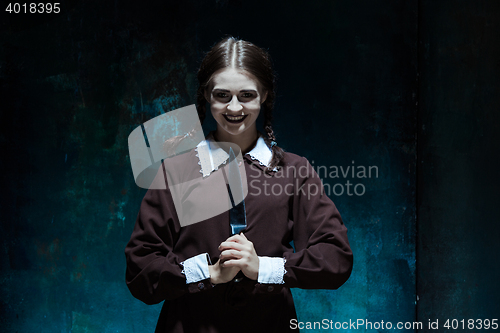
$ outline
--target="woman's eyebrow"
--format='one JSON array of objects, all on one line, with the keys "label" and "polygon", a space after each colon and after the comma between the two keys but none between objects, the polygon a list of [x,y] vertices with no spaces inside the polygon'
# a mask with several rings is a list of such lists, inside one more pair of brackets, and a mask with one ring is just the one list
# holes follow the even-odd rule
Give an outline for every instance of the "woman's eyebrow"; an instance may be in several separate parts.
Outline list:
[{"label": "woman's eyebrow", "polygon": [[[230,90],[219,88],[214,88],[213,91],[230,92]],[[240,92],[251,92],[256,93],[257,91],[253,89],[242,89],[244,90],[240,90]]]}]

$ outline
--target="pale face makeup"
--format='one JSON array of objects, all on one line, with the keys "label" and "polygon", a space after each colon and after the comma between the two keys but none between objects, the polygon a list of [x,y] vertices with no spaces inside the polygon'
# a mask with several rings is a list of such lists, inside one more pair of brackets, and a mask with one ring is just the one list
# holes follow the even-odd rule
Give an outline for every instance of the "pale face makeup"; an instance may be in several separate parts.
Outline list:
[{"label": "pale face makeup", "polygon": [[253,75],[245,71],[229,67],[221,70],[215,73],[212,80],[212,84],[208,88],[206,94],[206,98],[209,102],[211,107],[211,112],[218,125],[218,131],[222,130],[233,136],[237,136],[251,129],[256,132],[256,121],[259,114],[261,105],[267,96],[267,92],[263,93],[257,80]]}]

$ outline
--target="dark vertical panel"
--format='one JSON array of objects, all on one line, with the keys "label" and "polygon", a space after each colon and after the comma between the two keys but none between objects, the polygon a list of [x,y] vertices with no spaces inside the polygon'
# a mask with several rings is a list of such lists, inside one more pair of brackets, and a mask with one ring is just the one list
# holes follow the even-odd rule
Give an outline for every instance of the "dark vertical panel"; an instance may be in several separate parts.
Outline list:
[{"label": "dark vertical panel", "polygon": [[418,318],[423,321],[439,319],[441,325],[448,319],[472,319],[497,318],[500,313],[499,263],[500,247],[499,242],[498,207],[500,196],[498,191],[500,163],[498,155],[500,151],[500,23],[500,3],[493,1],[421,1],[420,50],[420,122],[418,141],[419,150],[418,167],[418,191],[419,195],[418,218],[418,293],[419,297]]}]

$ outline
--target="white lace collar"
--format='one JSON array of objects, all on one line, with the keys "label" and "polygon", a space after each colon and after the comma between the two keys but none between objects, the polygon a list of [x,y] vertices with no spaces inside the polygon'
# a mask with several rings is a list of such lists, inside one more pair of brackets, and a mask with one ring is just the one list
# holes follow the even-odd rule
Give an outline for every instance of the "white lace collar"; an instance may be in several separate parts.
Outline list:
[{"label": "white lace collar", "polygon": [[[212,132],[206,138],[197,145],[195,149],[197,153],[196,155],[200,161],[198,163],[201,169],[200,172],[205,177],[209,176],[213,171],[217,170],[222,164],[226,164],[229,156],[224,150],[216,145]],[[260,135],[254,148],[249,152],[244,155],[249,155],[252,160],[257,160],[261,166],[269,166],[272,158],[272,152],[265,142],[262,136]],[[276,167],[272,171],[278,171]]]}]

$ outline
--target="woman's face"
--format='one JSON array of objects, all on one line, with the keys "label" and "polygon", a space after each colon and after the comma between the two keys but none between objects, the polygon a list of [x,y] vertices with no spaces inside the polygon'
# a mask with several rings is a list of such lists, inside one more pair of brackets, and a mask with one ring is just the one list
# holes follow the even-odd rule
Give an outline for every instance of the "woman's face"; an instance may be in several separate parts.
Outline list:
[{"label": "woman's face", "polygon": [[263,92],[257,79],[251,74],[245,71],[232,68],[225,68],[215,73],[212,80],[212,84],[208,87],[205,98],[209,101],[211,108],[211,112],[218,125],[218,130],[223,130],[232,135],[238,135],[252,128],[256,130],[256,121],[259,114],[261,105],[265,100],[267,96],[267,92]]}]

